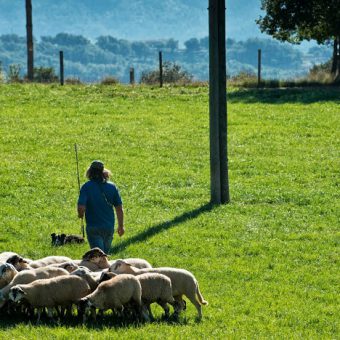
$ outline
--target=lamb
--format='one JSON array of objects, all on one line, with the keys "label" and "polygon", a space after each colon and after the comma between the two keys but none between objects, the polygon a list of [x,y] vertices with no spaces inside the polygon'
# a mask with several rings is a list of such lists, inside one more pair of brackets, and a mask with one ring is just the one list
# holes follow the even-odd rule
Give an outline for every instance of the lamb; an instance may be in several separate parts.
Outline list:
[{"label": "lamb", "polygon": [[197,281],[193,274],[186,270],[182,269],[172,268],[168,267],[139,269],[132,266],[123,261],[117,261],[115,267],[109,269],[117,274],[123,273],[135,275],[140,275],[146,273],[156,273],[163,274],[170,278],[172,286],[172,294],[176,301],[173,305],[175,309],[175,314],[178,315],[183,308],[183,303],[182,296],[184,295],[193,303],[197,310],[199,321],[202,317],[201,305],[208,305],[208,301],[205,301],[199,289],[199,286]]},{"label": "lamb", "polygon": [[1,289],[7,285],[12,281],[14,277],[18,272],[13,265],[9,264],[10,263],[0,264],[0,289]]},{"label": "lamb", "polygon": [[[154,320],[151,310],[150,305],[156,301],[164,310],[166,317],[169,317],[169,309],[166,303],[169,303],[173,305],[175,301],[172,294],[172,287],[170,278],[164,275],[156,273],[147,273],[136,276],[142,287],[142,299],[143,307],[147,308],[148,314],[151,320]],[[108,272],[101,275],[100,282],[112,279],[118,275],[112,272]]]},{"label": "lamb", "polygon": [[[95,291],[81,300],[81,306],[86,309],[89,308],[93,309],[97,308],[104,311],[109,309],[118,310],[122,310],[127,303],[131,302],[136,304],[140,313],[142,304],[141,299],[141,285],[139,281],[135,276],[127,274],[123,274],[104,282],[100,283]],[[93,317],[95,318],[95,313],[93,313]],[[84,315],[84,322],[85,320],[85,313]]]},{"label": "lamb", "polygon": [[32,269],[23,271],[16,274],[11,282],[0,290],[0,309],[8,299],[9,292],[12,287],[18,284],[27,284],[39,279],[46,279],[58,276],[69,275],[69,273],[65,269],[52,267],[41,267],[43,268]]},{"label": "lamb", "polygon": [[[147,261],[143,259],[139,258],[128,258],[123,260],[124,261],[129,264],[135,267],[140,269],[145,268],[152,268],[151,264]],[[110,267],[112,267],[113,268],[117,262],[122,260],[120,259],[117,260],[113,260],[109,261],[110,263]]]},{"label": "lamb", "polygon": [[30,263],[29,264],[31,268],[35,268],[44,267],[53,264],[61,263],[66,262],[72,262],[72,259],[68,258],[70,257],[61,256],[49,256],[35,261],[33,261]]},{"label": "lamb", "polygon": [[72,307],[72,303],[77,303],[80,299],[88,295],[92,291],[86,280],[76,275],[69,275],[67,276],[63,276],[35,281],[29,284],[21,284],[13,286],[10,290],[9,295],[10,299],[15,302],[24,302],[29,304],[33,308],[38,308],[38,315],[37,322],[40,321],[41,308],[48,307],[48,316],[52,318],[52,309],[60,307],[65,308]]}]

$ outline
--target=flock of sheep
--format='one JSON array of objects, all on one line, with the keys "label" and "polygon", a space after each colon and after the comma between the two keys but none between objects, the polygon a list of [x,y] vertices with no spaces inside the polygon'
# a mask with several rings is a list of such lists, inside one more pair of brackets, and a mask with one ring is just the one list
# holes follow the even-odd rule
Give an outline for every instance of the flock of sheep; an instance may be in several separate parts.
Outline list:
[{"label": "flock of sheep", "polygon": [[55,314],[60,318],[72,314],[76,305],[77,315],[85,322],[90,315],[94,321],[98,313],[102,314],[107,310],[112,310],[114,314],[123,317],[133,318],[139,321],[154,320],[150,306],[153,302],[158,304],[163,308],[166,318],[170,315],[169,304],[173,307],[175,318],[187,307],[183,296],[187,297],[197,309],[198,319],[202,318],[201,305],[207,305],[199,289],[198,283],[194,275],[187,270],[167,267],[154,268],[146,260],[135,258],[109,261],[107,255],[98,248],[94,248],[84,254],[81,260],[75,260],[62,256],[50,256],[37,260],[26,259],[13,252],[6,252],[0,253],[0,313],[24,313],[30,316],[37,314],[37,322],[39,323],[42,312],[54,321]]}]

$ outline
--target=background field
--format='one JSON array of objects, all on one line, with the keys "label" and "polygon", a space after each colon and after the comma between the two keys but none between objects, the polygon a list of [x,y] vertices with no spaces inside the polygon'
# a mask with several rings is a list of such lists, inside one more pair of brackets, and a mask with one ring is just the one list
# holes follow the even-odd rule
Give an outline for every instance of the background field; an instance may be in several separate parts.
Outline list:
[{"label": "background field", "polygon": [[[101,159],[113,173],[113,179],[120,189],[126,211],[126,235],[121,239],[115,238],[111,258],[143,257],[156,266],[183,267],[193,272],[199,281],[201,292],[210,305],[203,308],[203,321],[196,324],[194,307],[189,303],[179,323],[156,322],[152,324],[113,327],[108,318],[103,324],[82,326],[71,320],[66,326],[45,325],[41,326],[0,316],[0,338],[126,338],[288,338],[339,338],[339,210],[340,161],[339,132],[340,94],[339,89],[244,90],[230,89],[228,94],[229,156],[231,204],[219,207],[209,205],[209,173],[208,88],[183,87],[167,88],[84,86],[0,85],[0,92],[0,218],[0,251],[14,251],[33,259],[53,254],[80,258],[89,246],[67,246],[57,249],[50,246],[50,232],[80,233],[80,226],[75,211],[78,192],[74,146],[78,142],[80,167],[82,174],[93,159]],[[159,318],[162,311],[155,306],[155,313]]]}]

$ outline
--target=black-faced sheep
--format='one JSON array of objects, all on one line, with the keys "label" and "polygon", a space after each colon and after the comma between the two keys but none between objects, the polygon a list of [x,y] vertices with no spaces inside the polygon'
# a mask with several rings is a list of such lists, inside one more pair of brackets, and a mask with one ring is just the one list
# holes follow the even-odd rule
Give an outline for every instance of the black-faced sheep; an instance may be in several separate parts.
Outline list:
[{"label": "black-faced sheep", "polygon": [[67,276],[62,276],[49,279],[35,281],[29,284],[21,284],[13,286],[10,290],[9,295],[11,300],[17,303],[22,301],[29,304],[33,308],[38,308],[38,317],[37,322],[39,322],[41,309],[45,307],[48,308],[48,313],[49,317],[53,317],[52,312],[53,308],[59,308],[57,307],[67,308],[71,307],[73,303],[77,303],[82,298],[88,295],[92,291],[86,280],[76,275],[69,275]]},{"label": "black-faced sheep", "polygon": [[11,282],[0,290],[0,309],[5,304],[8,299],[9,292],[12,287],[18,284],[27,284],[39,279],[46,279],[64,275],[70,275],[65,269],[53,267],[44,267],[42,268],[32,269],[19,272],[16,274]]},{"label": "black-faced sheep", "polygon": [[92,271],[100,271],[104,269],[106,269],[110,267],[110,263],[108,262],[107,255],[101,249],[96,247],[88,251],[83,255],[82,260],[74,260],[73,262],[79,266],[83,266],[86,267]]},{"label": "black-faced sheep", "polygon": [[27,269],[31,269],[30,265],[29,265],[27,260],[18,255],[13,255],[7,259],[6,263],[12,264],[18,271],[26,270]]},{"label": "black-faced sheep", "polygon": [[156,268],[149,268],[139,269],[132,266],[123,261],[118,261],[114,268],[110,268],[110,271],[117,273],[123,273],[127,274],[138,275],[146,273],[157,273],[162,274],[170,278],[172,286],[172,292],[173,296],[177,303],[174,304],[175,312],[178,315],[183,308],[183,303],[182,296],[184,295],[193,303],[197,310],[198,314],[198,319],[202,319],[202,314],[201,305],[206,305],[209,303],[205,301],[199,289],[199,286],[197,281],[193,274],[186,270],[182,269],[166,267]]}]

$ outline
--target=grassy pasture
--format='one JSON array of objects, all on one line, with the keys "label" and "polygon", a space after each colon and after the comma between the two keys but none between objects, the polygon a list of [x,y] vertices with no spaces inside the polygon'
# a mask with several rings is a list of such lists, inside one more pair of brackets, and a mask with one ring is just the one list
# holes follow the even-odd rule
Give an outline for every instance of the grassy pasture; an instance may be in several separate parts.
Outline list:
[{"label": "grassy pasture", "polygon": [[[204,87],[186,87],[164,88],[110,86],[0,85],[0,218],[0,251],[15,251],[27,257],[36,258],[56,254],[79,258],[88,249],[88,245],[51,248],[50,232],[80,233],[80,225],[75,212],[78,189],[77,185],[74,143],[78,143],[81,174],[93,159],[101,159],[113,173],[113,179],[121,190],[126,215],[126,235],[121,239],[115,237],[111,258],[143,257],[156,266],[184,267],[194,273],[199,282],[202,293],[210,305],[203,308],[203,322],[195,322],[196,309],[188,302],[186,311],[178,323],[157,322],[143,325],[116,325],[107,317],[103,323],[83,326],[72,320],[63,325],[40,324],[0,317],[0,339],[55,338],[174,338],[178,339],[205,338],[217,339],[234,338],[339,338],[339,286],[340,148],[339,137],[340,89],[230,90],[228,94],[229,156],[231,204],[217,207],[209,206],[209,139],[208,90]],[[161,310],[155,305],[154,314],[160,318]]]}]

